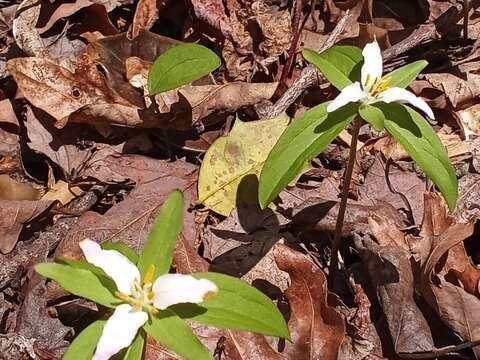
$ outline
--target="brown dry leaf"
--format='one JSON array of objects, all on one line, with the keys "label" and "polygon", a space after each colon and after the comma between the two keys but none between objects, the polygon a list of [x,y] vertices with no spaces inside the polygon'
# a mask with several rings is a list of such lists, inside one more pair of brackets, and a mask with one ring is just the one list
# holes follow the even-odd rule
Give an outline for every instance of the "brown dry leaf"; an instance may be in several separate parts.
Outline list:
[{"label": "brown dry leaf", "polygon": [[0,174],[4,174],[23,173],[23,166],[22,162],[20,145],[19,140],[19,135],[10,133],[0,128]]},{"label": "brown dry leaf", "polygon": [[64,181],[60,180],[53,185],[48,191],[42,196],[42,200],[59,201],[61,205],[65,205],[75,198],[76,198],[83,194],[83,190],[77,186],[70,187],[70,185]]},{"label": "brown dry leaf", "polygon": [[401,164],[391,163],[386,163],[380,156],[376,156],[374,162],[370,167],[365,177],[364,183],[359,187],[359,201],[365,204],[373,205],[378,202],[387,203],[406,214],[410,221],[419,224],[423,214],[423,194],[426,186],[425,179],[420,178],[415,172],[409,171],[403,168]]},{"label": "brown dry leaf", "polygon": [[[386,136],[373,143],[373,149],[385,155],[386,157],[395,161],[409,159],[410,157],[403,147],[391,136]],[[464,155],[470,153],[470,149],[469,142],[464,140],[457,134],[436,133],[445,147],[450,158]],[[466,129],[464,134],[467,134]]]},{"label": "brown dry leaf", "polygon": [[464,135],[467,140],[472,136],[476,137],[480,135],[480,104],[476,104],[466,109],[458,111],[457,114],[460,120],[459,122],[463,131]]},{"label": "brown dry leaf", "polygon": [[291,285],[286,292],[292,313],[288,325],[291,333],[292,343],[287,343],[284,353],[289,359],[315,359],[336,360],[342,342],[345,336],[345,327],[344,320],[336,310],[329,305],[327,300],[328,294],[326,278],[323,272],[309,260],[307,256],[284,245],[278,243],[274,249],[274,254],[278,267],[290,275]]},{"label": "brown dry leaf", "polygon": [[43,189],[37,186],[31,185],[33,184],[20,182],[13,179],[9,176],[1,173],[0,178],[0,200],[37,200],[41,198],[44,192]]},{"label": "brown dry leaf", "polygon": [[77,57],[86,50],[83,42],[79,40],[69,40],[64,33],[47,38],[43,38],[35,27],[40,15],[41,3],[34,0],[25,0],[18,6],[13,26],[13,35],[17,44],[27,55],[48,59],[53,62],[72,70]]},{"label": "brown dry leaf", "polygon": [[453,108],[458,109],[473,102],[480,94],[480,75],[469,73],[464,74],[465,80],[459,77],[448,73],[434,73],[430,74],[425,74],[424,77],[432,86],[434,88],[444,92],[447,98],[450,102]]},{"label": "brown dry leaf", "polygon": [[88,139],[90,129],[73,124],[68,124],[64,129],[57,129],[48,124],[48,120],[37,118],[29,106],[26,112],[26,118],[25,125],[29,139],[28,144],[29,148],[48,157],[52,162],[56,164],[62,169],[65,178],[81,176],[81,170],[87,161],[93,161],[101,159],[106,156],[117,152],[121,152],[121,145],[116,147],[104,144],[88,143],[85,145],[78,144],[77,139],[81,138]]},{"label": "brown dry leaf", "polygon": [[392,220],[384,216],[375,215],[369,218],[370,232],[377,241],[373,241],[368,235],[362,238],[356,237],[356,245],[361,250],[360,254],[367,269],[385,315],[392,338],[395,353],[406,353],[432,351],[435,347],[428,323],[417,306],[414,297],[414,278],[410,262],[410,254],[404,234],[397,228]]},{"label": "brown dry leaf", "polygon": [[[294,224],[301,228],[313,229],[317,231],[333,233],[335,229],[336,220],[338,216],[339,202],[315,197],[311,197],[299,204],[294,206],[292,212]],[[389,203],[378,201],[375,205],[369,206],[353,202],[349,203],[346,210],[342,236],[349,237],[355,232],[360,231],[365,232],[369,230],[368,218],[376,213],[380,213],[394,220],[397,227],[400,228],[404,227],[406,219]]]},{"label": "brown dry leaf", "polygon": [[[471,284],[472,279],[470,270],[478,276],[478,270],[471,263],[465,253],[463,241],[473,234],[473,223],[461,224],[455,223],[453,217],[449,216],[446,204],[441,196],[435,193],[425,193],[425,211],[424,220],[422,225],[421,238],[417,239],[411,239],[411,245],[419,257],[422,270],[420,282],[420,289],[425,300],[435,311],[443,322],[464,340],[469,341],[477,340],[480,336],[480,319],[477,315],[480,311],[480,298],[468,292],[469,287],[474,293],[478,285]],[[475,347],[474,352],[478,358],[480,355],[480,347]],[[468,286],[463,287],[463,280]]]},{"label": "brown dry leaf", "polygon": [[78,11],[93,4],[93,2],[89,0],[77,0],[72,3],[65,3],[58,5],[58,6],[49,17],[49,18],[46,24],[42,26],[37,28],[37,30],[40,34],[44,33],[50,29],[59,19],[65,18],[74,14]]},{"label": "brown dry leaf", "polygon": [[242,107],[253,105],[263,100],[269,99],[273,95],[278,83],[254,83],[234,82],[221,85],[189,86],[184,86],[178,90],[178,94],[184,97],[191,108],[191,115],[192,123],[195,123],[213,113],[233,112]]},{"label": "brown dry leaf", "polygon": [[[180,160],[173,162],[168,162],[136,155],[125,155],[121,157],[108,156],[102,161],[96,161],[86,167],[84,176],[90,175],[104,182],[124,182],[128,180],[134,181],[136,185],[126,198],[111,208],[103,215],[91,211],[82,215],[75,226],[70,230],[65,239],[59,246],[56,252],[57,256],[65,256],[79,258],[81,253],[77,243],[87,237],[99,242],[108,241],[121,242],[126,244],[137,251],[141,249],[155,217],[164,201],[172,191],[178,188],[184,191],[186,207],[187,209],[189,203],[194,201],[195,193],[195,173],[196,167]],[[190,233],[182,232],[181,241],[194,243],[196,238],[191,238],[192,229],[185,228]],[[193,217],[193,213],[186,212],[184,221],[191,224],[189,217]]]},{"label": "brown dry leaf", "polygon": [[108,103],[117,103],[128,106],[133,106],[109,91],[102,76],[94,66],[89,66],[81,71],[74,73],[43,58],[30,57],[26,58],[15,58],[7,62],[7,69],[14,78],[22,93],[29,102],[53,116],[57,121],[56,127],[64,127],[70,114],[88,104]]},{"label": "brown dry leaf", "polygon": [[31,221],[45,211],[52,203],[51,201],[26,201],[28,200],[18,201],[0,200],[0,250],[3,254],[8,253],[14,248],[23,225]]},{"label": "brown dry leaf", "polygon": [[159,16],[159,11],[158,7],[157,0],[139,0],[136,8],[135,13],[130,31],[130,38],[134,38],[138,36],[141,30],[149,30],[157,20]]},{"label": "brown dry leaf", "polygon": [[[267,66],[278,61],[279,56],[288,50],[290,46],[292,35],[292,29],[290,13],[288,10],[279,10],[276,6],[271,6],[262,1],[255,1],[246,9],[236,10],[230,10],[229,24],[230,26],[229,36],[226,40],[222,52],[230,78],[240,81],[249,80],[255,73],[259,69],[264,71],[268,74]],[[252,34],[251,27],[254,22],[260,31],[260,34]]]},{"label": "brown dry leaf", "polygon": [[87,51],[93,62],[103,68],[106,78],[106,86],[110,88],[111,92],[115,93],[132,104],[140,108],[145,106],[143,96],[134,88],[130,84],[127,79],[125,65],[128,58],[133,57],[137,57],[147,62],[153,63],[156,58],[171,47],[180,43],[179,41],[147,31],[141,30],[137,36],[130,40],[126,34],[122,34],[104,37],[90,45]]},{"label": "brown dry leaf", "polygon": [[0,124],[5,128],[9,129],[10,131],[18,133],[19,131],[19,125],[17,117],[12,106],[12,101],[9,99],[5,99],[0,102]]}]

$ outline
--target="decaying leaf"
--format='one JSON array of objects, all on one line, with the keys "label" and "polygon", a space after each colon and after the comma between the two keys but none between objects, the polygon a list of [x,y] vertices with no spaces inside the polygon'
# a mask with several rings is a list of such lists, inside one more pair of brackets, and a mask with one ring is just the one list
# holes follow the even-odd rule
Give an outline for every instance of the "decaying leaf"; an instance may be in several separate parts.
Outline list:
[{"label": "decaying leaf", "polygon": [[[122,157],[108,156],[102,161],[95,161],[87,166],[84,172],[84,176],[93,176],[104,182],[121,183],[130,180],[136,183],[135,189],[131,191],[125,199],[114,206],[103,215],[95,212],[87,212],[80,217],[77,223],[69,232],[64,241],[57,249],[57,256],[63,256],[79,258],[82,253],[77,243],[86,238],[90,238],[99,242],[107,241],[120,242],[126,244],[136,250],[140,250],[152,224],[163,202],[173,190],[178,188],[184,190],[188,209],[188,202],[193,200],[195,195],[190,192],[194,190],[195,177],[194,175],[195,167],[180,160],[172,163],[136,155],[126,155]],[[195,239],[190,237],[184,240],[194,243]],[[192,229],[183,228],[189,230],[191,235]]]},{"label": "decaying leaf", "polygon": [[[473,286],[469,283],[471,279],[471,272],[476,275],[478,281],[478,271],[470,262],[463,247],[463,241],[473,234],[473,223],[460,224],[455,222],[453,217],[449,216],[444,200],[437,193],[426,193],[425,198],[425,211],[421,234],[422,238],[415,240],[411,239],[411,244],[419,259],[422,270],[420,282],[420,289],[424,298],[438,315],[442,321],[464,340],[470,341],[478,338],[480,334],[480,319],[477,315],[480,310],[480,299],[473,288],[478,288],[478,284]],[[474,350],[478,358],[480,354],[480,348],[475,346]],[[467,284],[465,288],[461,280]],[[468,288],[475,293],[470,293]]]},{"label": "decaying leaf", "polygon": [[340,346],[345,336],[345,327],[344,320],[336,310],[328,304],[328,292],[325,274],[303,254],[293,250],[284,245],[279,244],[274,249],[274,254],[278,267],[290,275],[291,285],[286,292],[291,308],[292,314],[288,323],[292,338],[292,343],[287,345],[284,353],[291,359],[315,359],[336,360]]},{"label": "decaying leaf", "polygon": [[386,217],[380,215],[376,215],[369,218],[370,231],[375,238],[376,242],[366,237],[356,242],[357,246],[362,249],[361,256],[374,286],[387,321],[392,339],[394,349],[396,353],[406,353],[430,351],[435,348],[431,332],[427,322],[417,305],[414,298],[414,278],[410,262],[410,255],[405,236],[395,225],[393,221]]},{"label": "decaying leaf", "polygon": [[52,201],[45,201],[37,200],[33,201],[21,200],[20,201],[0,200],[0,252],[5,253],[12,251],[18,239],[18,236],[24,224],[28,223],[47,209],[51,205]]},{"label": "decaying leaf", "polygon": [[73,65],[77,56],[78,56],[85,50],[85,45],[79,40],[68,40],[64,33],[46,39],[41,36],[39,30],[35,28],[40,15],[41,3],[34,0],[25,0],[18,6],[13,26],[13,34],[17,44],[27,55],[48,59],[69,69],[73,69]]},{"label": "decaying leaf", "polygon": [[72,113],[86,105],[102,103],[117,103],[132,106],[124,100],[116,96],[110,92],[99,72],[94,67],[86,71],[74,73],[43,58],[29,57],[25,58],[15,58],[7,62],[7,69],[14,78],[23,95],[35,106],[45,111],[57,120],[56,127],[64,127]]},{"label": "decaying leaf", "polygon": [[[199,191],[199,201],[203,203],[220,214],[227,216],[235,206],[242,204],[257,204],[258,177],[265,161],[274,144],[285,129],[289,122],[288,116],[283,115],[275,119],[252,122],[243,122],[237,119],[229,135],[216,140],[209,149],[206,154],[200,170],[198,187]],[[239,188],[244,191],[239,192]]]}]

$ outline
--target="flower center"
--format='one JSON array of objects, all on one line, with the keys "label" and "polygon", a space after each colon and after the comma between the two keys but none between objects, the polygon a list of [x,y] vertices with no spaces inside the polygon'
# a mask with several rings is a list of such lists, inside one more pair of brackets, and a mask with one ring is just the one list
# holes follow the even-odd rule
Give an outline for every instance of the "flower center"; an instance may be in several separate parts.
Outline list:
[{"label": "flower center", "polygon": [[143,310],[149,313],[153,314],[158,313],[158,309],[155,308],[153,304],[154,302],[154,293],[152,289],[152,282],[155,269],[154,265],[150,265],[144,278],[143,285],[138,281],[135,280],[131,295],[123,293],[117,291],[116,296],[121,300],[129,304],[136,310]]},{"label": "flower center", "polygon": [[390,87],[391,79],[391,78],[387,76],[387,77],[376,79],[370,88],[369,93],[370,96],[374,97],[378,97],[381,93],[385,91]]}]

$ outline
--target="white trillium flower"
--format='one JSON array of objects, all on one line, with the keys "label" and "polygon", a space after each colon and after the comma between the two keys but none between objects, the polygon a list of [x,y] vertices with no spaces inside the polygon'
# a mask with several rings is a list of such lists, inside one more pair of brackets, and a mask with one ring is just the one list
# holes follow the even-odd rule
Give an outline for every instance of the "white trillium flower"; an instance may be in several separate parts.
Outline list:
[{"label": "white trillium flower", "polygon": [[389,87],[390,80],[389,75],[382,77],[383,69],[383,61],[380,49],[377,42],[373,42],[366,44],[362,52],[364,63],[361,69],[361,82],[357,81],[345,87],[341,92],[327,107],[327,112],[332,112],[352,102],[359,102],[365,104],[371,104],[377,102],[393,103],[391,102],[407,103],[423,111],[429,118],[434,119],[434,115],[430,107],[425,101],[406,89],[398,87]]},{"label": "white trillium flower", "polygon": [[98,343],[92,360],[106,360],[131,344],[137,333],[139,328],[143,326],[148,319],[149,314],[154,314],[172,305],[182,303],[200,303],[207,297],[218,292],[218,288],[212,281],[205,279],[197,279],[190,275],[176,274],[165,274],[160,276],[152,283],[154,267],[152,267],[141,284],[139,270],[130,260],[118,251],[102,249],[99,244],[89,239],[85,239],[79,244],[87,261],[103,270],[115,283],[118,290],[116,296],[124,303],[117,306],[114,312],[106,323]]}]

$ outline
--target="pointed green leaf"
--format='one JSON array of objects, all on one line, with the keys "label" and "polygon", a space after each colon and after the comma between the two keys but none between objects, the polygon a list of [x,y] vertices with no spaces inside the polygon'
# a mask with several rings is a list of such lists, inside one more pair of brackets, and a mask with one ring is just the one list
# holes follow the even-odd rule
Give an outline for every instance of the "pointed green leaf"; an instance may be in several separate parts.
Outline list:
[{"label": "pointed green leaf", "polygon": [[414,81],[418,75],[428,64],[428,62],[424,60],[420,60],[406,65],[395,70],[389,73],[387,76],[390,80],[389,87],[397,87],[406,88],[410,83]]},{"label": "pointed green leaf", "polygon": [[118,242],[105,242],[101,244],[102,249],[115,250],[119,252],[128,258],[132,263],[136,264],[138,261],[138,256],[135,252],[135,251],[125,244]]},{"label": "pointed green leaf", "polygon": [[335,138],[355,117],[357,113],[358,105],[354,104],[349,104],[331,113],[327,113],[326,108],[329,103],[323,103],[311,109],[293,121],[280,137],[270,153],[261,172],[259,183],[259,201],[262,207],[268,206],[277,196],[300,172],[306,162],[311,160],[327,147]]},{"label": "pointed green leaf", "polygon": [[402,145],[410,156],[433,182],[437,185],[447,202],[451,211],[455,208],[457,196],[457,180],[455,171],[450,161],[447,153],[441,141],[424,117],[411,108],[400,104],[388,104],[382,103],[378,105],[385,115],[385,127],[390,134]]},{"label": "pointed green leaf", "polygon": [[177,240],[182,228],[183,216],[183,196],[182,192],[177,190],[172,193],[164,203],[148,237],[138,261],[137,265],[143,279],[151,265],[155,265],[155,270],[153,280],[160,275],[168,272],[173,258],[173,255]]},{"label": "pointed green leaf", "polygon": [[203,46],[192,43],[185,43],[171,48],[166,51],[157,58],[150,69],[148,77],[148,86],[149,94],[152,95],[174,89],[180,86],[187,84],[204,76],[207,75],[221,64],[220,58],[211,50]]},{"label": "pointed green leaf", "polygon": [[98,341],[102,333],[104,327],[106,323],[106,320],[99,320],[92,323],[79,334],[72,342],[64,355],[63,360],[91,360],[95,351]]},{"label": "pointed green leaf", "polygon": [[51,263],[40,263],[35,266],[36,272],[43,276],[56,281],[62,288],[75,295],[86,298],[99,304],[112,308],[118,305],[119,301],[106,286],[107,285],[103,283],[101,278],[97,276],[89,270],[77,268],[67,265]]},{"label": "pointed green leaf", "polygon": [[[143,357],[144,350],[145,344],[145,340],[146,334],[144,330],[140,329],[137,334],[132,343],[124,352],[120,358],[122,360],[141,360]],[[115,358],[111,360],[115,360]]]},{"label": "pointed green leaf", "polygon": [[303,50],[303,55],[305,59],[316,66],[330,83],[340,90],[355,81],[360,81],[360,71],[363,60],[362,51],[360,48],[353,46],[334,46],[318,54],[312,50],[306,49]]},{"label": "pointed green leaf", "polygon": [[384,129],[384,124],[385,118],[383,112],[379,108],[374,105],[364,104],[359,105],[359,115],[372,126],[375,130],[380,131]]},{"label": "pointed green leaf", "polygon": [[261,292],[248,284],[242,280],[222,274],[209,272],[207,273],[196,273],[191,275],[199,279],[204,278],[213,281],[219,289],[218,293],[204,301],[199,305],[191,304],[179,304],[169,308],[176,313],[182,318],[187,318],[200,323],[217,327],[249,331],[289,339],[290,335],[287,325],[281,313],[270,299]]},{"label": "pointed green leaf", "polygon": [[188,360],[212,360],[213,358],[209,352],[196,336],[188,325],[174,313],[168,309],[162,311],[156,315],[151,317],[149,321],[143,326],[147,333],[160,343],[184,358]]},{"label": "pointed green leaf", "polygon": [[60,257],[55,259],[58,263],[70,266],[77,269],[81,269],[89,271],[95,275],[99,280],[105,288],[107,288],[113,295],[117,290],[116,285],[114,281],[108,276],[106,274],[101,268],[97,267],[92,264],[87,262],[85,259],[75,260],[67,258]]}]

